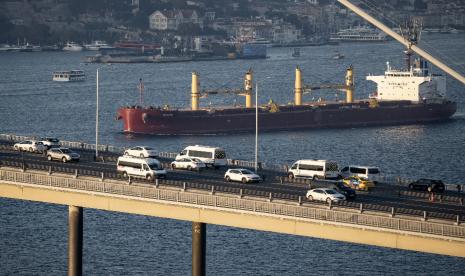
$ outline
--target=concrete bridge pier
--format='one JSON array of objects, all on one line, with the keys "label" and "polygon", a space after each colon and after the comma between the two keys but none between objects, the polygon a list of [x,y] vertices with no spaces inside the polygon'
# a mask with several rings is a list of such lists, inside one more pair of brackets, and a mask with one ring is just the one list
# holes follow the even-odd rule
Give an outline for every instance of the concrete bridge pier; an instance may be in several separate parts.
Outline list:
[{"label": "concrete bridge pier", "polygon": [[192,276],[206,276],[206,224],[199,222],[192,222]]},{"label": "concrete bridge pier", "polygon": [[71,206],[70,204],[69,209],[69,223],[68,252],[68,276],[82,276],[82,263],[83,241],[83,207]]}]

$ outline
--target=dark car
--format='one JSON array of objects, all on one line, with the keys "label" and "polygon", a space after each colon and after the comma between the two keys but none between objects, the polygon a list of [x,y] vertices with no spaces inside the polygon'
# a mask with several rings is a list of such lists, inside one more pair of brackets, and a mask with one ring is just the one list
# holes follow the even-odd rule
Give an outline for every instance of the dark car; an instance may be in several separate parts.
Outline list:
[{"label": "dark car", "polygon": [[347,199],[355,199],[356,195],[356,191],[353,189],[349,187],[342,182],[339,181],[339,182],[334,183],[334,189],[346,196]]},{"label": "dark car", "polygon": [[346,185],[341,181],[337,181],[319,180],[313,180],[310,185],[310,188],[326,188],[333,189],[342,194],[346,197],[347,200],[354,199],[355,199],[356,195],[356,191]]},{"label": "dark car", "polygon": [[445,191],[445,186],[443,182],[441,180],[427,179],[422,178],[412,182],[408,185],[409,189],[414,190],[428,191],[428,188],[431,187],[431,191],[433,192],[437,192],[441,193]]}]

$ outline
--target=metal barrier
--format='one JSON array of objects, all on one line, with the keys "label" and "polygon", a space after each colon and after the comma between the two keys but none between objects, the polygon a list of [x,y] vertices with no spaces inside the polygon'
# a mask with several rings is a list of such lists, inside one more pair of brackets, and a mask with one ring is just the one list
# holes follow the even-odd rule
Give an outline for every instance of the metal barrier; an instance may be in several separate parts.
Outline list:
[{"label": "metal barrier", "polygon": [[298,206],[287,204],[263,201],[259,200],[230,197],[207,194],[188,193],[177,190],[169,190],[159,189],[155,187],[144,187],[122,184],[102,182],[95,180],[88,180],[44,175],[21,172],[17,172],[0,170],[0,179],[4,181],[9,181],[17,183],[24,183],[94,192],[146,198],[166,201],[187,203],[196,206],[208,206],[266,214],[285,216],[292,218],[298,218],[311,219],[382,228],[452,237],[465,238],[465,227],[461,226],[436,223],[421,221],[414,221],[406,219],[369,215],[362,213],[348,212],[324,209],[307,206]]},{"label": "metal barrier", "polygon": [[[386,174],[382,174],[380,177],[380,182],[389,183],[395,183],[401,186],[406,186],[415,180],[409,177]],[[95,144],[91,144],[80,142],[64,141],[60,141],[60,144],[65,147],[84,150],[95,151]],[[259,162],[259,168],[265,170],[273,170],[277,172],[286,173],[288,169],[288,164],[279,164],[263,162]],[[8,134],[0,134],[0,140],[15,142],[33,139],[37,139],[37,137],[12,135]],[[255,164],[254,161],[232,159],[228,159],[228,165],[244,167],[250,168],[254,168]],[[122,154],[126,148],[107,145],[99,145],[98,148],[100,152],[107,152],[119,154]],[[451,191],[457,191],[457,186],[460,186],[461,190],[465,192],[465,184],[445,184],[446,190]],[[160,152],[158,156],[174,160],[178,153],[168,152]],[[106,160],[112,161],[116,161],[115,157],[110,157]]]}]

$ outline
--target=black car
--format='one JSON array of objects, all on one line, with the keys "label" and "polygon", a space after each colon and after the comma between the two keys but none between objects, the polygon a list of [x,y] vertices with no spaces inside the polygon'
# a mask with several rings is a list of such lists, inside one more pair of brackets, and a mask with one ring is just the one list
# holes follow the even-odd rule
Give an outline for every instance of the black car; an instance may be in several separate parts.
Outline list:
[{"label": "black car", "polygon": [[431,187],[431,191],[433,192],[437,192],[441,193],[445,191],[445,187],[444,183],[440,180],[426,179],[422,178],[412,182],[408,185],[409,189],[414,190],[428,191],[428,188]]},{"label": "black car", "polygon": [[346,196],[346,199],[355,199],[356,195],[356,191],[353,189],[345,185],[344,184],[344,183],[339,181],[339,182],[334,183],[334,189]]},{"label": "black car", "polygon": [[351,199],[355,199],[356,195],[356,191],[353,189],[347,186],[341,181],[337,181],[317,180],[313,180],[311,183],[309,188],[313,189],[314,188],[328,188],[333,189],[342,194],[346,197],[347,200]]}]

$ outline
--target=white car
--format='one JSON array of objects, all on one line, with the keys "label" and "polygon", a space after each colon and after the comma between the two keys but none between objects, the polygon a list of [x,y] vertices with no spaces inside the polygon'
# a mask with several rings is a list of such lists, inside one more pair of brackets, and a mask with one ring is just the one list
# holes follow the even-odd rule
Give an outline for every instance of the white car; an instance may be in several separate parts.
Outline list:
[{"label": "white car", "polygon": [[59,139],[50,137],[46,137],[44,138],[40,138],[39,141],[43,143],[43,145],[47,147],[47,149],[58,147],[60,147]]},{"label": "white car", "polygon": [[47,149],[46,147],[42,142],[34,140],[27,140],[25,141],[24,141],[14,144],[13,148],[16,150],[21,151],[37,152],[41,153],[45,151]]},{"label": "white car", "polygon": [[251,171],[247,169],[228,169],[224,176],[225,181],[238,181],[243,183],[254,182],[259,182],[262,180],[260,176]]},{"label": "white car", "polygon": [[332,201],[332,202],[336,202],[344,200],[346,200],[346,197],[342,194],[333,189],[325,188],[317,188],[315,189],[309,190],[306,195],[306,197],[310,200],[314,200],[325,201],[328,203]]},{"label": "white car", "polygon": [[124,151],[124,155],[146,158],[153,158],[157,157],[157,153],[153,148],[145,146],[135,146],[137,147],[133,147]]},{"label": "white car", "polygon": [[206,168],[206,164],[199,159],[195,158],[181,158],[181,159],[173,161],[170,165],[172,169],[180,169],[195,170],[199,171],[202,169]]},{"label": "white car", "polygon": [[79,161],[80,157],[79,153],[74,152],[67,148],[52,148],[47,151],[47,159],[50,161],[55,160],[59,160],[63,162],[64,163],[71,161]]}]

